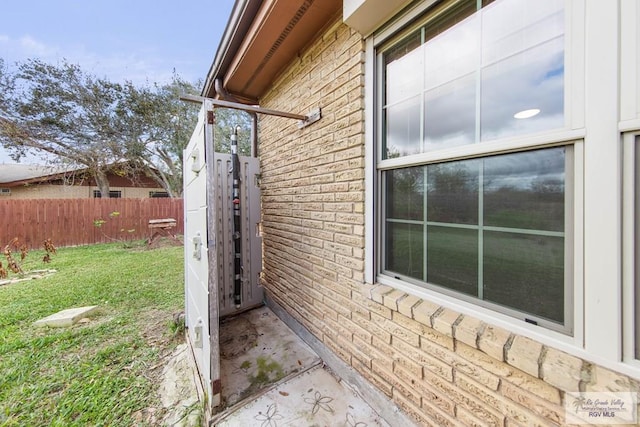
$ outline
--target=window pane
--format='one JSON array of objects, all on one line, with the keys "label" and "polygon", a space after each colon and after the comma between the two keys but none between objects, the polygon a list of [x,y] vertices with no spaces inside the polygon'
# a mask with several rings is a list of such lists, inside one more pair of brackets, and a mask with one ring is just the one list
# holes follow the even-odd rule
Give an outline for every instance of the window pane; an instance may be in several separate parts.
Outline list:
[{"label": "window pane", "polygon": [[484,299],[514,309],[560,323],[564,323],[564,238],[559,237],[537,236],[498,232],[485,232],[483,236],[484,257],[483,262],[483,285]]},{"label": "window pane", "polygon": [[428,91],[425,95],[425,151],[429,151],[474,143],[476,130],[475,128],[476,82],[475,74],[470,74],[449,82]]},{"label": "window pane", "polygon": [[423,267],[423,226],[421,225],[387,222],[386,227],[386,259],[385,266],[386,270],[400,274],[420,280],[424,280]]},{"label": "window pane", "polygon": [[476,2],[460,2],[428,22],[419,30],[384,53],[384,121],[385,137],[383,153],[387,158],[396,157],[564,127],[564,70],[565,38],[563,0],[503,0],[491,2],[488,6],[473,14]]},{"label": "window pane", "polygon": [[557,148],[490,157],[484,160],[484,175],[483,179],[484,199],[484,225],[525,229],[534,229],[552,231],[564,231],[565,175],[565,148]]},{"label": "window pane", "polygon": [[385,173],[386,181],[386,218],[399,219],[423,221],[424,217],[424,167],[414,167],[412,168],[402,169],[389,171]]},{"label": "window pane", "polygon": [[[400,46],[391,53],[385,56],[386,65],[386,105],[393,104],[406,98],[420,94],[422,90],[423,68],[423,50],[419,45],[419,36],[416,41],[415,35]],[[403,52],[403,48],[407,49],[412,47],[415,48],[400,58],[395,58],[399,53]]]},{"label": "window pane", "polygon": [[[481,141],[562,127],[564,123],[564,19],[562,0],[546,0],[533,2],[529,0],[508,0],[494,3],[482,11],[482,58]],[[526,118],[514,118],[515,114],[530,110],[540,110],[536,115]]]},{"label": "window pane", "polygon": [[420,122],[421,110],[420,107],[421,95],[386,108],[386,120],[385,158],[391,158],[415,154],[421,152]]},{"label": "window pane", "polygon": [[478,297],[477,285],[478,281],[478,231],[473,229],[464,229],[447,227],[429,226],[427,230],[427,282]]},{"label": "window pane", "polygon": [[428,166],[428,186],[427,197],[428,221],[464,224],[478,224],[478,184],[479,160],[470,160],[432,165]]},{"label": "window pane", "polygon": [[439,35],[427,41],[425,48],[425,66],[422,73],[425,81],[425,88],[428,90],[460,78],[476,71],[478,67],[480,46],[480,41],[478,37],[480,33],[480,20],[477,14],[466,19]]}]

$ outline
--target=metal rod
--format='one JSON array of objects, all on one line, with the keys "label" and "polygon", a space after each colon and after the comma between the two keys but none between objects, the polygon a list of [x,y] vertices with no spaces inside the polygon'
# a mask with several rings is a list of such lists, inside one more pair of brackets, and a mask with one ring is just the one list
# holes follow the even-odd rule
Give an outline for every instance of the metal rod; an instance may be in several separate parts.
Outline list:
[{"label": "metal rod", "polygon": [[234,218],[233,221],[234,259],[234,303],[236,308],[240,308],[241,303],[242,281],[241,236],[240,183],[240,164],[238,154],[238,149],[237,134],[240,127],[236,127],[231,134],[232,175],[233,180],[232,191],[232,198]]},{"label": "metal rod", "polygon": [[207,101],[211,102],[215,106],[230,108],[263,114],[282,117],[305,121],[309,118],[307,116],[275,110],[267,109],[257,106],[228,101],[221,100],[194,95],[184,94],[180,96],[181,100],[189,102],[200,103]]}]

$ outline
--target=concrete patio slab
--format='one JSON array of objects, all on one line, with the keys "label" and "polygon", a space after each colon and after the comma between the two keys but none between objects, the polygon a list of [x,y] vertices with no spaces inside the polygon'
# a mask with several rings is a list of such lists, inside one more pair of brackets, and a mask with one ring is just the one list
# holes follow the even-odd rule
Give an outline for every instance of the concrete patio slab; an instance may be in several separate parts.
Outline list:
[{"label": "concrete patio slab", "polygon": [[42,327],[46,326],[53,327],[69,327],[76,323],[81,319],[88,317],[95,312],[98,306],[84,306],[86,307],[81,307],[66,309],[34,322],[34,326]]},{"label": "concrete patio slab", "polygon": [[316,366],[308,370],[280,383],[247,403],[231,409],[212,424],[218,427],[253,426],[372,426],[389,427],[388,423],[383,419],[356,393],[321,366]]},{"label": "concrete patio slab", "polygon": [[291,331],[268,307],[264,306],[220,322],[220,339],[222,398],[226,407],[231,406],[282,379],[321,363],[321,360],[305,342]]}]

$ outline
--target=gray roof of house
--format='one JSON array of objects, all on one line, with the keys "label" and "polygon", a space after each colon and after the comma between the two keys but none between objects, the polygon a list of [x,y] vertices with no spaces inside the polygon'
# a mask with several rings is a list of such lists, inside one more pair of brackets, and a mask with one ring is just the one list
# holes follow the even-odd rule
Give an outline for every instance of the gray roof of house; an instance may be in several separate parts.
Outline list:
[{"label": "gray roof of house", "polygon": [[66,167],[54,166],[19,164],[0,164],[0,184],[33,179],[35,178],[44,177],[64,172],[68,169]]}]

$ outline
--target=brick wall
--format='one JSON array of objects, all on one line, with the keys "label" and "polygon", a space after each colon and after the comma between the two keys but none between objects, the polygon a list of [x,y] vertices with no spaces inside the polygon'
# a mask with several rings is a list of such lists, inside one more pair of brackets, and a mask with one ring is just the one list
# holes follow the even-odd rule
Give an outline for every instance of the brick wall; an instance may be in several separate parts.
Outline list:
[{"label": "brick wall", "polygon": [[386,286],[364,284],[364,45],[360,35],[338,21],[292,63],[260,103],[265,107],[304,114],[316,107],[322,107],[323,120],[300,131],[295,121],[271,117],[261,118],[259,125],[259,154],[261,159],[264,257],[263,284],[270,296],[326,346],[389,397],[419,424],[437,426],[461,425],[530,426],[563,425],[565,415],[563,403],[567,392],[588,391],[640,391],[639,382],[523,337]]}]

